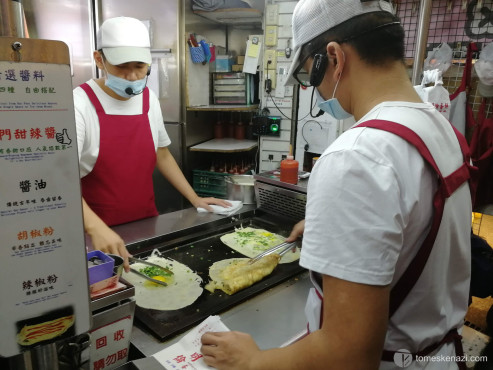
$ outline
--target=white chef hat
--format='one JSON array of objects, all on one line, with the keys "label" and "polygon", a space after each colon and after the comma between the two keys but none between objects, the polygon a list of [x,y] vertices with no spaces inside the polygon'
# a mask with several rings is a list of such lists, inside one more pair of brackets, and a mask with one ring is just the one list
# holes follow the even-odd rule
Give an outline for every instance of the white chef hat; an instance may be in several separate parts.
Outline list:
[{"label": "white chef hat", "polygon": [[115,17],[107,20],[102,24],[97,34],[97,49],[100,50],[102,49],[105,57],[112,65],[117,65],[129,62],[141,62],[151,65],[152,59],[150,49],[150,43],[149,32],[144,23],[137,19],[128,17]]}]

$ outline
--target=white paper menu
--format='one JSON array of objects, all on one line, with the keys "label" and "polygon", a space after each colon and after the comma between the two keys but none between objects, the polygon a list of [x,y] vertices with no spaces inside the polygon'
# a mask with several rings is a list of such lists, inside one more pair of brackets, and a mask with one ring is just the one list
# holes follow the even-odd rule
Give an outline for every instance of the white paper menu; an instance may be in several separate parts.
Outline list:
[{"label": "white paper menu", "polygon": [[[83,333],[90,329],[91,319],[81,201],[76,132],[70,69],[69,64],[0,61],[0,241],[0,313],[0,356],[9,357],[53,341]],[[41,330],[48,336],[40,336]]]}]

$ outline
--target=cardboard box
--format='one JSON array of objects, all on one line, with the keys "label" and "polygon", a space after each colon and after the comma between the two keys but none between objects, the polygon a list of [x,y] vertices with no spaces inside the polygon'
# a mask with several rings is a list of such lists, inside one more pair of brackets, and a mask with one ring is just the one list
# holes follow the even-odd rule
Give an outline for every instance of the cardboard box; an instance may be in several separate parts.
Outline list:
[{"label": "cardboard box", "polygon": [[235,72],[242,72],[243,68],[243,65],[238,64],[234,64],[233,66],[232,64],[232,71]]},{"label": "cardboard box", "polygon": [[239,55],[241,56],[237,56],[237,64],[239,65],[243,65],[244,63],[245,56],[243,55]]}]

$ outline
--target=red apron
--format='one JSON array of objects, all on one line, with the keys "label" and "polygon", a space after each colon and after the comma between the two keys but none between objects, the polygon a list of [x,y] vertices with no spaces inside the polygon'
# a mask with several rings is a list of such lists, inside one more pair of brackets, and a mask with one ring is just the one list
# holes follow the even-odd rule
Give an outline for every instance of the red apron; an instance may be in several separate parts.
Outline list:
[{"label": "red apron", "polygon": [[467,48],[466,61],[460,86],[456,90],[456,91],[450,95],[450,113],[449,120],[463,135],[468,137],[468,133],[472,128],[474,124],[474,117],[471,105],[468,101],[469,94],[471,87],[471,77],[473,53],[478,51],[477,45],[473,42],[470,42]]},{"label": "red apron", "polygon": [[[425,266],[436,239],[442,218],[446,198],[450,197],[465,181],[470,181],[471,196],[475,193],[474,185],[471,181],[475,176],[476,169],[470,163],[469,149],[465,137],[454,128],[457,137],[463,154],[464,162],[455,172],[444,178],[427,147],[420,137],[409,128],[395,122],[380,120],[370,120],[354,127],[369,127],[390,132],[402,138],[415,147],[436,173],[439,180],[439,186],[433,200],[434,213],[431,228],[420,249],[404,273],[392,289],[390,293],[389,318],[393,315],[417,282]],[[457,356],[463,356],[461,337],[455,328],[445,334],[442,340],[429,346],[418,353],[412,354],[414,360],[418,356],[425,356],[446,343],[454,342]],[[321,282],[316,280],[312,273],[315,294],[311,293],[309,299],[314,300],[319,299],[323,302]],[[382,361],[394,361],[395,351],[389,351],[383,350]],[[321,327],[324,307],[320,306],[320,311],[310,311],[311,317],[319,316],[319,323]],[[458,363],[459,369],[466,369],[465,363]],[[309,322],[308,330],[313,330]]]},{"label": "red apron", "polygon": [[149,107],[149,92],[147,87],[143,93],[143,107],[142,114],[132,116],[124,115],[107,115],[95,93],[88,84],[84,84],[80,87],[85,91],[96,110],[99,119],[100,131],[100,139],[99,154],[93,169],[90,173],[81,179],[82,195],[89,206],[108,226],[116,225],[158,215],[155,204],[152,176],[156,163],[156,153],[151,131],[148,115]]},{"label": "red apron", "polygon": [[478,167],[479,171],[479,176],[474,206],[475,210],[479,207],[490,205],[493,201],[493,118],[486,118],[486,107],[487,99],[483,98],[478,113],[477,123],[471,136],[470,147],[471,155],[474,165]]}]

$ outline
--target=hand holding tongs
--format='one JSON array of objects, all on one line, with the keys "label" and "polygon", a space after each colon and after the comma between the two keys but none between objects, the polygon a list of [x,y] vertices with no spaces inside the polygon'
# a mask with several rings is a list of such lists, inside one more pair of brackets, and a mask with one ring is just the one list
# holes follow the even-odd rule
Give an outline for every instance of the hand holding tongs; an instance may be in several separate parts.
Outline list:
[{"label": "hand holding tongs", "polygon": [[288,251],[296,246],[297,242],[296,241],[294,242],[285,242],[275,246],[265,251],[250,259],[249,263],[247,264],[252,264],[256,262],[262,258],[262,257],[275,253],[281,256],[285,254]]},{"label": "hand holding tongs", "polygon": [[[173,275],[173,272],[167,268],[161,266],[144,260],[132,257],[129,257],[129,261],[132,262],[137,262],[150,266],[158,268],[163,270],[169,274]],[[154,283],[165,286],[169,285],[166,282],[154,279],[134,269],[130,266],[130,271]]]}]

